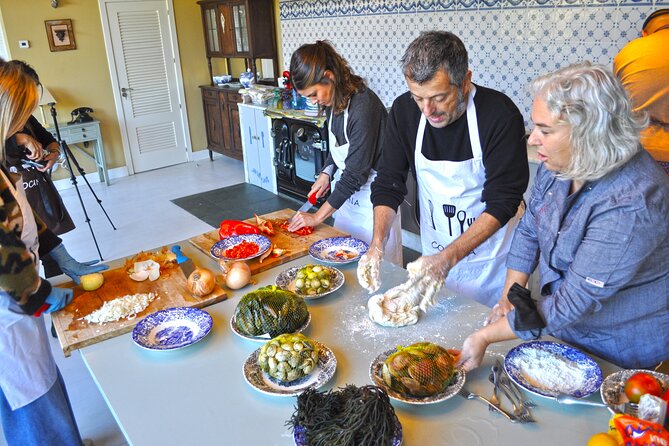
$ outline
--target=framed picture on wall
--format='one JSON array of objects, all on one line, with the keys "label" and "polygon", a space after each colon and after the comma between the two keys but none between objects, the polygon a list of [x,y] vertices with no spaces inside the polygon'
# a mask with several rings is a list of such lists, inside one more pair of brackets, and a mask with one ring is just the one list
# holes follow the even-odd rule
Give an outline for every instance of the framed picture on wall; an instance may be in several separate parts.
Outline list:
[{"label": "framed picture on wall", "polygon": [[51,20],[45,21],[47,36],[51,52],[58,51],[71,50],[76,49],[76,45],[71,19],[65,19],[63,20]]}]

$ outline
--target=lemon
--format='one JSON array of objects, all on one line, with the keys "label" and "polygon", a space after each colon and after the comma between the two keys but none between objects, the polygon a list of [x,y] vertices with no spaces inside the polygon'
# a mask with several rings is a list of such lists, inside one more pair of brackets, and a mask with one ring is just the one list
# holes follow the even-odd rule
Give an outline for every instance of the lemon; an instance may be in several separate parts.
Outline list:
[{"label": "lemon", "polygon": [[618,441],[612,436],[607,433],[597,433],[590,438],[586,446],[619,446]]},{"label": "lemon", "polygon": [[91,274],[84,275],[80,277],[82,288],[87,291],[92,291],[96,290],[101,287],[104,282],[104,276],[100,273],[93,273]]}]

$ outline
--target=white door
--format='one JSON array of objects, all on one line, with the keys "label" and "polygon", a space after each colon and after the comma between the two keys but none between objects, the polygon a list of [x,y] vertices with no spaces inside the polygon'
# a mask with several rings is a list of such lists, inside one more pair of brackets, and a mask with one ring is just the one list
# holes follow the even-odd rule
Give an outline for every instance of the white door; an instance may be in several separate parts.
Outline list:
[{"label": "white door", "polygon": [[183,97],[183,89],[178,79],[180,74],[173,48],[174,36],[167,0],[139,1],[101,1],[105,9],[108,28],[109,38],[108,52],[118,111],[124,141],[127,145],[126,154],[130,156],[130,172],[139,172],[181,163],[188,161],[185,121],[185,115],[182,111],[180,97]]}]

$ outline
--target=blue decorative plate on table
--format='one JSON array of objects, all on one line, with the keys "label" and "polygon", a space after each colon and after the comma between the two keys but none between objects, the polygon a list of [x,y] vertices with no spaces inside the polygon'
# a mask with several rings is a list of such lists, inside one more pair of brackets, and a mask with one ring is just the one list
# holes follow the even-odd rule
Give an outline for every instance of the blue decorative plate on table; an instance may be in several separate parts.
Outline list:
[{"label": "blue decorative plate on table", "polygon": [[343,273],[336,268],[328,266],[321,266],[330,272],[330,287],[326,290],[320,293],[312,294],[302,294],[297,288],[295,284],[297,273],[305,266],[296,266],[283,271],[276,277],[276,284],[278,287],[295,293],[304,299],[307,300],[320,298],[332,293],[343,286],[345,279]]},{"label": "blue decorative plate on table", "polygon": [[[265,236],[258,234],[244,234],[240,235],[227,237],[215,243],[210,250],[212,256],[220,259],[231,260],[248,260],[259,256],[266,252],[270,248],[271,244],[270,240]],[[258,252],[250,256],[239,258],[226,257],[224,253],[227,250],[242,243],[242,242],[253,243],[257,244],[259,248]]]},{"label": "blue decorative plate on table", "polygon": [[212,318],[207,312],[197,308],[178,307],[161,310],[147,316],[134,327],[132,334],[133,341],[141,347],[151,350],[170,350],[182,348],[197,342],[206,336],[212,328],[213,322]]},{"label": "blue decorative plate on table", "polygon": [[327,263],[334,264],[344,264],[357,261],[369,249],[369,245],[365,242],[359,239],[351,237],[332,237],[317,241],[310,246],[309,251],[310,256],[317,260]]},{"label": "blue decorative plate on table", "polygon": [[669,390],[669,375],[651,370],[635,369],[626,369],[611,374],[606,377],[603,382],[600,389],[601,397],[603,402],[608,405],[608,408],[611,413],[623,413],[619,410],[624,403],[629,401],[625,394],[624,389],[626,383],[629,378],[636,373],[641,372],[654,376],[662,386],[662,392]]},{"label": "blue decorative plate on table", "polygon": [[310,388],[318,389],[329,381],[335,373],[337,366],[337,361],[333,352],[327,347],[321,343],[313,341],[319,352],[319,357],[317,365],[311,374],[290,382],[283,382],[276,379],[263,372],[258,364],[258,358],[261,348],[255,350],[246,360],[243,366],[243,374],[246,381],[259,392],[276,396],[295,396]]},{"label": "blue decorative plate on table", "polygon": [[573,347],[560,343],[548,341],[533,341],[518,345],[507,353],[504,363],[504,368],[511,379],[517,384],[530,392],[542,397],[553,398],[560,394],[568,395],[575,398],[583,398],[597,391],[602,383],[602,371],[596,362],[583,352]]},{"label": "blue decorative plate on table", "polygon": [[459,390],[464,386],[466,378],[466,374],[463,368],[457,368],[453,377],[444,390],[433,395],[427,396],[415,396],[398,392],[392,389],[387,385],[382,376],[382,371],[383,365],[390,355],[398,351],[394,348],[385,351],[377,356],[372,362],[370,368],[370,377],[373,384],[385,390],[390,398],[399,401],[411,404],[421,405],[432,404],[444,401],[456,395]]}]

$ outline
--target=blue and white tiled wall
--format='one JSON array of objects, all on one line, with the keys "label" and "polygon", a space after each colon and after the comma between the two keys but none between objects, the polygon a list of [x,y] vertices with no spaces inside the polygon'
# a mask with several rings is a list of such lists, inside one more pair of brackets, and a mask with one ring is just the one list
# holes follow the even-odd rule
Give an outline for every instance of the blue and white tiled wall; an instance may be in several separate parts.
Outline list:
[{"label": "blue and white tiled wall", "polygon": [[474,82],[503,91],[514,100],[528,122],[531,102],[525,86],[536,76],[577,61],[588,60],[611,66],[613,58],[626,43],[640,35],[640,28],[647,15],[656,9],[669,7],[669,0],[408,0],[280,0],[280,9],[284,64],[289,64],[291,54],[299,45],[327,38],[349,62],[356,73],[364,77],[386,105],[390,106],[394,98],[407,90],[399,65],[399,60],[408,44],[422,31],[435,29],[452,31],[463,40],[468,50]]}]

